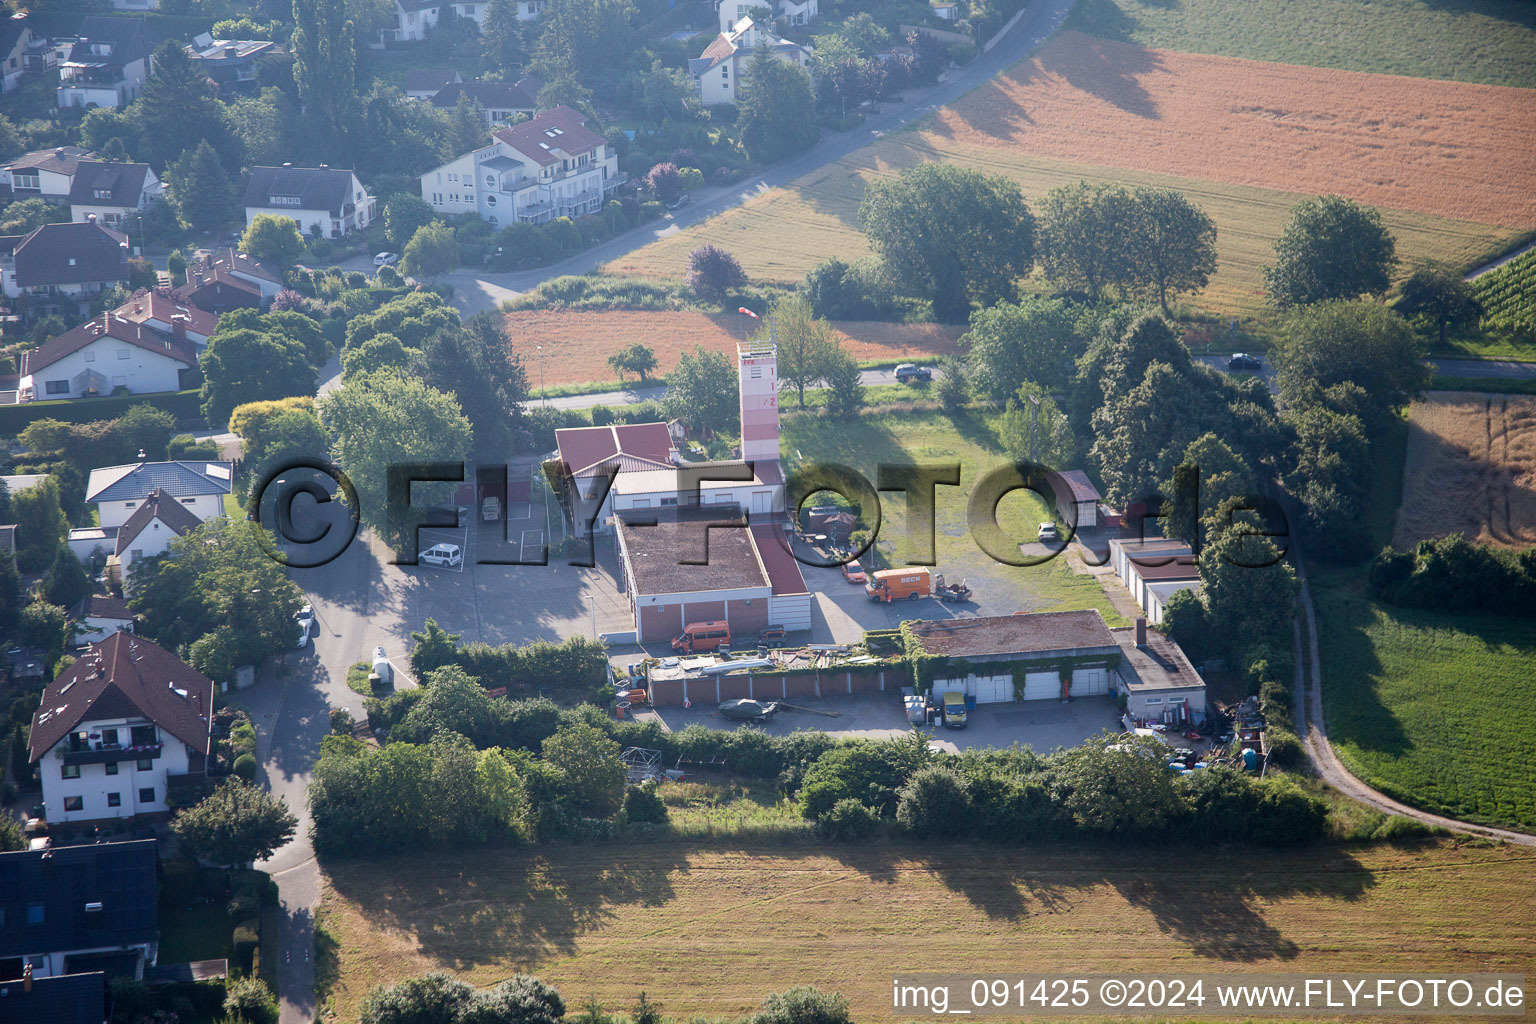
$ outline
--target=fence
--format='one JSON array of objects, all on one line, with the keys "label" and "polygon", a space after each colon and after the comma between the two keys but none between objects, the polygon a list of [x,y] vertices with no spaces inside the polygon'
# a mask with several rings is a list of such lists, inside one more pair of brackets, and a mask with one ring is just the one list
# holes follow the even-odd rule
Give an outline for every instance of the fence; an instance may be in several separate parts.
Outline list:
[{"label": "fence", "polygon": [[788,700],[797,697],[822,697],[858,693],[895,691],[911,682],[910,670],[902,666],[868,671],[844,669],[804,670],[796,672],[706,676],[652,681],[648,684],[651,703],[657,706],[679,706],[685,701],[711,703],[740,699]]}]

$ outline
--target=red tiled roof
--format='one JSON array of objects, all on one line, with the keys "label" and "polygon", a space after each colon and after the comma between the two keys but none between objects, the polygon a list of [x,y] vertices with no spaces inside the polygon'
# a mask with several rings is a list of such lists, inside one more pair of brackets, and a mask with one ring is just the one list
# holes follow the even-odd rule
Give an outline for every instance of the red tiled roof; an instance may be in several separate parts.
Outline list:
[{"label": "red tiled roof", "polygon": [[40,372],[47,367],[103,338],[121,341],[190,366],[196,364],[196,357],[189,348],[167,335],[113,313],[108,312],[46,342],[38,348],[22,353],[21,372],[23,376]]},{"label": "red tiled roof", "polygon": [[185,300],[172,296],[169,291],[158,289],[152,290],[142,289],[133,295],[131,299],[112,312],[136,323],[142,323],[151,319],[170,324],[179,316],[186,318],[187,329],[193,333],[206,337],[216,332],[218,317]]},{"label": "red tiled roof", "polygon": [[88,648],[84,654],[45,688],[30,734],[30,759],[36,762],[88,716],[100,718],[141,715],[205,756],[209,749],[214,682],[152,642],[121,631]]},{"label": "red tiled roof", "polygon": [[749,528],[760,559],[767,574],[774,595],[804,594],[808,592],[799,563],[790,551],[787,534],[779,527],[772,525],[754,525]]},{"label": "red tiled roof", "polygon": [[557,151],[572,155],[585,153],[607,142],[604,137],[586,127],[586,119],[575,110],[562,105],[540,113],[522,124],[496,130],[492,136],[541,166],[557,163],[562,159]]},{"label": "red tiled roof", "polygon": [[636,424],[557,429],[556,438],[561,459],[575,475],[619,456],[626,456],[656,464],[632,467],[642,469],[671,468],[670,455],[672,441],[664,423]]}]

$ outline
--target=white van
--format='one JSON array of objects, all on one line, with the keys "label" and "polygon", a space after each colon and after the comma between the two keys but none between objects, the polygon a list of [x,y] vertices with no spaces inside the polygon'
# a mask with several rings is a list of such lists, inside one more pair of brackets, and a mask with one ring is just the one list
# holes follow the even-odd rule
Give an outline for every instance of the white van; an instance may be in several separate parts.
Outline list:
[{"label": "white van", "polygon": [[422,553],[419,558],[420,564],[444,567],[459,567],[462,562],[462,553],[459,545],[448,543],[439,543]]}]

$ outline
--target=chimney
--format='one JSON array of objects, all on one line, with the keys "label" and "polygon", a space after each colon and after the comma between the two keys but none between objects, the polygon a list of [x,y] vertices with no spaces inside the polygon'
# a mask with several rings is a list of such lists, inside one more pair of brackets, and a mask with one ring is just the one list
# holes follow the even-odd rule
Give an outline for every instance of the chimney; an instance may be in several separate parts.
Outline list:
[{"label": "chimney", "polygon": [[23,976],[23,992],[28,994],[32,992],[33,986],[33,967],[31,963],[27,963],[24,967]]},{"label": "chimney", "polygon": [[1138,649],[1145,649],[1147,646],[1147,619],[1143,616],[1138,616],[1135,620],[1135,644]]},{"label": "chimney", "polygon": [[235,58],[238,54],[238,47],[232,45],[224,47],[224,53],[227,58]]},{"label": "chimney", "polygon": [[187,317],[179,314],[172,317],[171,325],[174,337],[183,342],[187,341]]},{"label": "chimney", "polygon": [[54,151],[56,157],[61,158],[65,155],[65,149],[62,147],[57,147]]}]

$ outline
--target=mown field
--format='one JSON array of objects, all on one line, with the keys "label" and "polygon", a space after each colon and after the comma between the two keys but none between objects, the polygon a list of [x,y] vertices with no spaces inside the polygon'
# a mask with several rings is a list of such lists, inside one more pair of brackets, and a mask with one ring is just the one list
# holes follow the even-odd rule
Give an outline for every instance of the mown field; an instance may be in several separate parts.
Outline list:
[{"label": "mown field", "polygon": [[1461,615],[1393,608],[1366,599],[1360,580],[1324,575],[1314,578],[1322,659],[1325,709],[1330,740],[1351,771],[1373,787],[1414,806],[1468,821],[1536,831],[1536,691],[1532,687],[1532,666],[1536,664],[1536,623],[1495,616]]},{"label": "mown field", "polygon": [[1256,3],[1221,0],[1078,0],[1065,27],[1111,39],[1135,42],[1145,46],[1322,67],[1528,88],[1536,87],[1536,6],[1524,0],[1287,0],[1283,3]]},{"label": "mown field", "polygon": [[1536,964],[1536,925],[1528,911],[1536,889],[1536,853],[1513,848],[1433,842],[1353,848],[1324,845],[1293,851],[1029,847],[1010,850],[951,843],[940,848],[888,843],[842,846],[736,844],[725,848],[662,842],[520,851],[443,851],[384,860],[330,865],[321,921],[339,941],[340,975],[332,996],[338,1020],[352,1020],[368,988],[432,969],[445,969],[481,986],[527,970],[560,988],[570,1006],[593,998],[611,1010],[629,1008],[642,989],[675,1019],[743,1014],[770,992],[805,982],[846,994],[855,1020],[899,1020],[889,1009],[890,977],[911,970],[1115,972],[1385,972],[1530,971]]},{"label": "mown field", "polygon": [[[786,414],[782,420],[782,448],[792,468],[817,462],[852,467],[873,484],[881,464],[961,465],[960,485],[936,487],[934,546],[938,570],[952,580],[966,578],[992,608],[1035,611],[1097,608],[1111,625],[1129,625],[1111,604],[1094,576],[1074,572],[1062,556],[1039,565],[1023,567],[1000,564],[978,547],[968,523],[967,504],[976,482],[987,472],[1008,463],[995,434],[996,416],[972,411],[952,417],[936,412],[869,412],[853,420],[833,419],[812,413]],[[997,520],[1006,537],[1019,542],[1033,542],[1039,522],[1055,518],[1038,496],[1023,490],[1007,495],[997,506]],[[907,528],[903,498],[897,494],[882,495],[881,553],[890,565],[917,554],[906,546]]]}]

